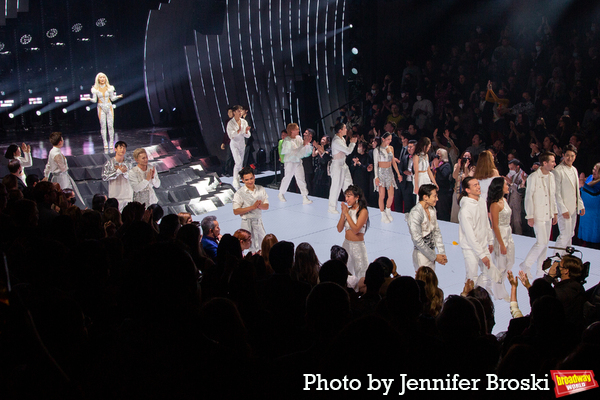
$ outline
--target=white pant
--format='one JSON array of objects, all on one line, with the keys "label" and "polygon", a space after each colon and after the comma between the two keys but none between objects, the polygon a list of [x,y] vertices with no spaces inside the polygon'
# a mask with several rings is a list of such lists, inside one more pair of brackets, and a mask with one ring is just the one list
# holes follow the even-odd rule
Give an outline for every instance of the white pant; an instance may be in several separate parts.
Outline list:
[{"label": "white pant", "polygon": [[300,191],[303,196],[308,196],[308,191],[305,178],[304,168],[302,162],[284,162],[284,168],[285,172],[280,186],[279,193],[283,194],[287,191],[293,177],[295,177],[297,185]]},{"label": "white pant", "polygon": [[[577,211],[571,214],[569,219],[565,219],[559,212],[558,217],[558,224],[560,233],[556,241],[556,247],[565,248],[572,245],[572,239],[575,233],[575,229],[577,220]],[[561,256],[567,253],[565,252],[566,251],[557,250]]]},{"label": "white pant", "polygon": [[536,242],[528,253],[524,261],[520,265],[521,270],[529,275],[534,276],[531,272],[531,268],[535,265],[536,271],[539,276],[543,275],[542,268],[542,263],[546,258],[547,248],[551,232],[552,225],[552,221],[540,221],[534,220],[534,230],[536,237]]},{"label": "white pant", "polygon": [[[470,250],[462,249],[463,255],[465,261],[466,279],[470,279],[474,282],[475,287],[480,286],[486,289],[490,293],[495,293],[494,288],[496,284],[501,284],[502,276],[492,261],[491,254],[488,258],[490,263],[490,269],[486,266],[476,253]],[[477,274],[479,269],[481,273]]]},{"label": "white pant", "polygon": [[234,188],[239,189],[241,185],[240,184],[241,176],[240,178],[239,173],[243,167],[243,162],[245,150],[245,145],[238,147],[230,144],[230,149],[234,160],[233,177],[233,184],[232,182]]},{"label": "white pant", "polygon": [[333,160],[330,167],[331,181],[330,191],[329,198],[329,208],[335,209],[337,205],[337,201],[340,194],[340,190],[344,191],[353,183],[349,168],[345,162],[345,158],[337,160]]},{"label": "white pant", "polygon": [[[104,147],[114,146],[114,111],[111,106],[107,113],[101,106],[97,107],[98,113],[101,129],[101,134],[103,141]],[[108,132],[110,142],[107,142],[107,130]]]},{"label": "white pant", "polygon": [[254,253],[261,249],[263,239],[266,235],[262,221],[262,219],[242,219],[241,228],[251,232],[252,243],[249,250]]},{"label": "white pant", "polygon": [[413,261],[413,265],[415,269],[415,272],[422,266],[430,267],[434,272],[435,270],[435,261],[431,261],[426,257],[420,251],[414,248],[412,257]]}]

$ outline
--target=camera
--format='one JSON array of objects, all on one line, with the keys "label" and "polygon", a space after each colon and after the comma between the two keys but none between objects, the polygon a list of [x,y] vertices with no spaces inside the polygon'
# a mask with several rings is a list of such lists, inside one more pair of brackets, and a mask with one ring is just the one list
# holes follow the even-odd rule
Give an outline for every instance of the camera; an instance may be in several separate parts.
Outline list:
[{"label": "camera", "polygon": [[[569,255],[576,257],[580,259],[582,263],[581,273],[578,277],[572,276],[571,279],[575,280],[582,285],[586,283],[586,279],[589,275],[590,266],[590,262],[588,261],[584,263],[582,260],[583,253],[571,246],[567,246],[566,248],[548,247],[552,249],[563,250]],[[562,258],[559,253],[555,253],[555,255],[549,257],[543,262],[542,267],[543,271],[547,272],[555,263],[559,263]],[[573,255],[577,251],[582,257],[578,257]]]}]

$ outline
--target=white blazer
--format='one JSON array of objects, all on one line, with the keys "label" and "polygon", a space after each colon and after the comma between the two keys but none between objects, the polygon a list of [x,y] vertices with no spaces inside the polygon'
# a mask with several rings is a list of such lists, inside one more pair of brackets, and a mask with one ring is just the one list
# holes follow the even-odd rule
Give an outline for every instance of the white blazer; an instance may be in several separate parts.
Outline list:
[{"label": "white blazer", "polygon": [[526,213],[526,219],[533,219],[538,222],[549,221],[558,213],[555,198],[556,188],[554,174],[549,172],[547,181],[550,190],[544,187],[541,168],[529,175],[526,182],[526,191],[524,204]]},{"label": "white blazer", "polygon": [[556,201],[559,213],[562,214],[566,212],[570,214],[577,213],[585,208],[579,192],[579,179],[577,170],[574,166],[569,167],[563,163],[561,163],[553,170],[556,186]]}]

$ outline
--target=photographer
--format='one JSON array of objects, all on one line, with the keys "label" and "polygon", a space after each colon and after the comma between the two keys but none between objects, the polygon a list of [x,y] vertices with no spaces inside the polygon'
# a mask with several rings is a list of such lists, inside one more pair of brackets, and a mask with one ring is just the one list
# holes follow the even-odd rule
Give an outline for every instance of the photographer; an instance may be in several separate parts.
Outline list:
[{"label": "photographer", "polygon": [[583,328],[583,306],[585,302],[585,291],[581,283],[583,265],[580,258],[570,255],[565,255],[560,260],[553,263],[544,279],[550,283],[553,283],[557,297],[562,304],[564,308],[567,321],[571,326],[578,328]]}]

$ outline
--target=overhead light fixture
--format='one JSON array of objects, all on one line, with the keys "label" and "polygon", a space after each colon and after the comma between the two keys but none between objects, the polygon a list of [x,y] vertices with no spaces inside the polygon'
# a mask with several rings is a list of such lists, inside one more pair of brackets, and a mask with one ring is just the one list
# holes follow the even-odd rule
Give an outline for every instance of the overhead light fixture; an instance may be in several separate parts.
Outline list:
[{"label": "overhead light fixture", "polygon": [[107,22],[106,18],[99,18],[96,22],[96,26],[99,27],[103,27],[105,26]]},{"label": "overhead light fixture", "polygon": [[351,51],[353,53],[351,54],[357,55],[359,52],[357,48],[355,47],[353,47]]},{"label": "overhead light fixture", "polygon": [[52,38],[56,37],[58,33],[57,29],[53,28],[49,30],[48,30],[46,34],[46,35],[48,38]]},{"label": "overhead light fixture", "polygon": [[72,26],[72,32],[77,33],[81,31],[82,29],[82,25],[81,23],[77,23]]},{"label": "overhead light fixture", "polygon": [[351,70],[352,74],[357,75],[358,73],[358,69],[356,68],[352,68]]}]

